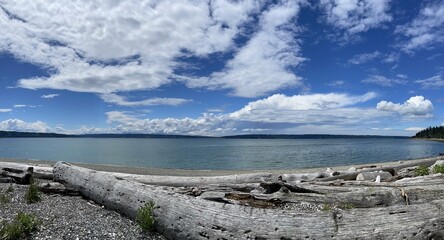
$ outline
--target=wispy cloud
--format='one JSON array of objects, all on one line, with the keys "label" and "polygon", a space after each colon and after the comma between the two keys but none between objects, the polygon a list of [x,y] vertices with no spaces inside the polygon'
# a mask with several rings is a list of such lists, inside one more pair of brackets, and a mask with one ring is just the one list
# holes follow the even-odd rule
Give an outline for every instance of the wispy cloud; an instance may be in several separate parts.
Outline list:
[{"label": "wispy cloud", "polygon": [[422,49],[428,49],[444,43],[444,1],[431,1],[423,5],[424,6],[417,17],[407,24],[396,27],[396,33],[404,37],[404,41],[400,42],[398,46],[405,52],[412,53]]},{"label": "wispy cloud", "polygon": [[40,107],[40,105],[29,105],[21,104],[17,104],[12,107],[17,108],[23,108],[27,107],[31,108]]},{"label": "wispy cloud", "polygon": [[0,113],[5,113],[10,112],[13,110],[11,109],[0,109]]},{"label": "wispy cloud", "polygon": [[441,77],[443,76],[439,74],[426,79],[416,80],[415,83],[419,84],[424,88],[439,88],[444,87],[444,79]]},{"label": "wispy cloud", "polygon": [[350,59],[349,58],[348,63],[356,65],[365,63],[370,61],[380,56],[382,54],[378,51],[373,51],[375,52],[369,53],[358,54],[354,56]]},{"label": "wispy cloud", "polygon": [[380,0],[376,1],[372,0],[357,0],[353,1],[333,0],[320,0],[320,7],[325,11],[325,21],[343,32],[340,40],[347,41],[353,40],[359,33],[368,31],[370,29],[381,27],[384,23],[392,21],[392,17],[389,13],[390,5],[389,6],[390,0]]},{"label": "wispy cloud", "polygon": [[335,81],[325,84],[328,86],[335,87],[339,87],[344,85],[345,83],[345,81],[339,80]]},{"label": "wispy cloud", "polygon": [[103,94],[99,96],[101,97],[101,98],[104,102],[109,103],[115,104],[121,106],[135,107],[136,106],[143,106],[164,105],[177,106],[192,101],[188,99],[176,98],[152,98],[136,101],[130,101],[125,98],[125,97],[114,94]]},{"label": "wispy cloud", "polygon": [[296,26],[292,24],[300,9],[298,1],[286,1],[273,5],[266,11],[261,16],[259,23],[259,31],[238,51],[234,57],[228,61],[225,67],[222,71],[212,73],[209,77],[186,77],[182,78],[188,87],[195,88],[205,87],[211,89],[232,89],[231,95],[243,97],[255,97],[262,96],[270,92],[286,87],[300,85],[302,79],[289,70],[296,67],[305,60],[300,54],[300,46],[298,41],[294,37],[298,30]]},{"label": "wispy cloud", "polygon": [[42,95],[41,98],[46,99],[52,99],[56,97],[60,96],[60,94],[49,94],[45,95]]},{"label": "wispy cloud", "polygon": [[423,130],[426,128],[422,127],[411,127],[407,128],[404,130],[409,131],[418,132]]},{"label": "wispy cloud", "polygon": [[219,108],[211,108],[206,110],[208,111],[206,112],[213,113],[220,113],[224,112],[224,110]]},{"label": "wispy cloud", "polygon": [[380,75],[369,75],[366,79],[362,80],[363,83],[367,83],[380,85],[386,87],[392,87],[396,85],[406,84],[408,83],[404,78],[404,76],[396,78],[388,78],[384,76]]}]

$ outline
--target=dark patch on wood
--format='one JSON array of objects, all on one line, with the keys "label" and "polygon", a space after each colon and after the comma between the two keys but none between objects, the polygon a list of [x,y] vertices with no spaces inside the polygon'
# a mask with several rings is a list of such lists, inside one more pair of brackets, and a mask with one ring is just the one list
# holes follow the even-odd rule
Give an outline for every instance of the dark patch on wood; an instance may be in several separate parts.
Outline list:
[{"label": "dark patch on wood", "polygon": [[[262,182],[264,183],[260,183],[260,187],[264,188],[265,190],[264,194],[271,194],[279,191],[283,188],[285,187],[287,189],[291,192],[296,193],[314,193],[321,194],[317,191],[316,191],[300,187],[292,185],[282,182]],[[285,188],[283,191],[285,192]]]}]

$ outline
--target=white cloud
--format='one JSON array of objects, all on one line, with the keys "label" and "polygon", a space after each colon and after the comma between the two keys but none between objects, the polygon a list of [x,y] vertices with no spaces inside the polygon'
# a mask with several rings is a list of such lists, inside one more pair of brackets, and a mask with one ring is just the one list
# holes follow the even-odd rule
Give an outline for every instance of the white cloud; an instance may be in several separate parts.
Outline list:
[{"label": "white cloud", "polygon": [[[205,57],[213,53],[229,51],[235,48],[233,39],[241,33],[246,22],[253,21],[252,15],[258,12],[262,6],[262,2],[251,0],[238,1],[216,0],[210,4],[206,1],[143,1],[132,0],[121,2],[109,1],[111,2],[91,1],[81,4],[71,1],[57,1],[37,0],[30,4],[26,1],[0,1],[3,8],[24,21],[13,18],[0,9],[0,27],[2,31],[0,38],[0,51],[9,52],[21,60],[44,66],[51,69],[51,75],[47,77],[39,77],[20,80],[18,84],[22,88],[37,89],[46,88],[108,94],[122,91],[145,90],[154,89],[171,82],[175,68],[183,64],[176,59],[182,56],[189,56]],[[279,20],[281,15],[275,15],[272,20]]]},{"label": "white cloud", "polygon": [[346,83],[345,82],[341,80],[336,80],[338,81],[334,81],[327,84],[328,86],[337,87],[342,86]]},{"label": "white cloud", "polygon": [[60,94],[48,94],[46,95],[42,95],[41,98],[46,99],[50,99],[60,96]]},{"label": "white cloud", "polygon": [[32,108],[41,107],[41,105],[29,105],[21,104],[17,104],[12,107],[17,108],[23,108],[27,107]]},{"label": "white cloud", "polygon": [[241,130],[243,131],[241,132],[265,132],[273,130],[273,129],[256,128],[246,128]]},{"label": "white cloud", "polygon": [[394,63],[398,61],[400,57],[400,54],[399,53],[391,52],[393,53],[385,54],[383,57],[382,62],[385,63]]},{"label": "white cloud", "polygon": [[397,74],[396,77],[403,79],[407,79],[408,77],[408,75],[404,74]]},{"label": "white cloud", "polygon": [[407,81],[401,78],[388,78],[384,76],[380,75],[371,75],[366,78],[367,79],[362,80],[363,83],[368,83],[375,84],[387,87],[392,87],[395,85],[406,84],[407,82]]},{"label": "white cloud", "polygon": [[353,96],[345,94],[321,94],[286,96],[281,94],[277,94],[261,100],[255,101],[250,103],[240,110],[231,113],[223,114],[204,114],[200,117],[196,118],[188,118],[140,119],[136,116],[128,112],[113,111],[107,113],[108,123],[113,124],[112,132],[136,132],[170,134],[214,135],[233,134],[239,133],[237,129],[241,132],[264,132],[282,128],[281,123],[287,123],[284,125],[315,124],[321,125],[328,124],[344,125],[351,124],[355,124],[373,120],[378,117],[384,117],[392,114],[382,112],[372,109],[349,107],[373,99],[377,95],[371,92],[363,95]]},{"label": "white cloud", "polygon": [[177,98],[151,98],[143,100],[137,101],[128,101],[125,97],[114,94],[102,94],[100,96],[103,101],[107,103],[110,103],[122,106],[127,106],[131,107],[136,106],[143,106],[164,105],[177,106],[191,101],[192,100]]},{"label": "white cloud", "polygon": [[389,4],[391,0],[320,0],[320,6],[325,12],[327,22],[335,27],[344,31],[344,40],[348,40],[357,34],[368,31],[370,29],[376,28],[392,20],[392,16],[388,12],[390,8]]},{"label": "white cloud", "polygon": [[206,110],[208,111],[206,112],[213,113],[220,113],[224,112],[224,110],[219,108],[211,108]]},{"label": "white cloud", "polygon": [[0,130],[5,131],[11,131],[32,132],[48,132],[51,130],[50,129],[46,123],[40,121],[32,122],[27,122],[17,119],[9,119],[0,122]]},{"label": "white cloud", "polygon": [[248,97],[255,97],[264,95],[268,93],[284,87],[297,85],[301,83],[301,78],[295,75],[290,69],[296,67],[305,60],[299,55],[300,49],[299,43],[294,37],[296,27],[292,24],[299,11],[300,7],[297,1],[288,1],[281,4],[274,5],[262,14],[260,21],[259,31],[237,52],[233,59],[229,60],[224,69],[219,72],[212,73],[210,77],[185,77],[181,79],[191,88],[205,87],[212,89],[232,89],[231,94],[235,96]]},{"label": "white cloud", "polygon": [[441,75],[436,75],[429,78],[420,80],[416,80],[415,83],[419,84],[424,88],[437,88],[444,87],[444,80]]},{"label": "white cloud", "polygon": [[427,49],[435,47],[437,45],[444,43],[444,1],[430,1],[421,9],[418,16],[407,24],[400,26],[396,27],[396,33],[405,36],[405,41],[401,42],[399,46],[404,52],[412,53],[418,50],[423,49]]},{"label": "white cloud", "polygon": [[0,113],[12,112],[11,111],[13,110],[11,109],[0,109]]},{"label": "white cloud", "polygon": [[356,104],[358,103],[365,102],[376,97],[376,93],[370,92],[363,95],[353,96],[345,94],[335,94],[337,93],[322,94],[300,95],[288,96],[281,94],[275,94],[269,97],[264,99],[251,102],[247,105],[241,110],[236,113],[245,112],[249,112],[260,109],[267,109],[269,108],[285,110],[316,110],[335,109]]},{"label": "white cloud", "polygon": [[396,112],[403,116],[422,117],[432,117],[433,105],[430,100],[426,99],[422,96],[415,96],[408,99],[405,103],[399,104],[401,103],[395,103],[386,101],[382,101],[377,104],[377,109],[381,111]]},{"label": "white cloud", "polygon": [[418,132],[423,130],[426,128],[420,127],[411,127],[407,128],[404,130],[409,131]]},{"label": "white cloud", "polygon": [[378,51],[375,51],[371,53],[366,53],[354,55],[351,59],[350,59],[347,61],[351,64],[357,65],[365,63],[370,61],[380,56],[382,54]]},{"label": "white cloud", "polygon": [[194,119],[192,118],[185,118],[179,119],[175,118],[153,119],[138,119],[128,113],[124,112],[113,111],[107,113],[109,123],[116,123],[116,126],[112,127],[112,131],[123,133],[145,133],[168,134],[178,134],[201,135],[209,135],[222,134],[227,131],[231,131],[234,129],[225,127],[221,124],[224,120],[223,116],[211,114],[204,114],[200,117]]},{"label": "white cloud", "polygon": [[139,120],[134,116],[131,115],[127,112],[115,111],[109,111],[111,112],[106,112],[107,118],[107,122],[110,123],[116,122],[119,123],[124,123],[133,122]]},{"label": "white cloud", "polygon": [[276,94],[264,99],[251,102],[241,109],[228,115],[230,119],[234,119],[238,121],[264,122],[269,123],[294,123],[301,124],[314,123],[323,124],[327,123],[346,124],[351,124],[373,118],[377,112],[377,110],[349,107],[360,103],[368,101],[376,97],[376,93],[370,92],[363,95],[352,96],[345,94],[337,94],[333,93],[327,94],[320,94],[302,95],[288,96],[280,94]]},{"label": "white cloud", "polygon": [[[215,136],[258,132],[289,133],[331,133],[354,134],[358,132],[368,134],[386,134],[407,135],[407,130],[398,129],[387,131],[383,130],[391,126],[379,127],[385,118],[396,121],[405,116],[423,117],[430,116],[433,108],[430,101],[420,96],[413,97],[403,104],[397,104],[385,101],[381,101],[376,108],[358,106],[376,98],[376,93],[370,92],[362,95],[354,95],[334,93],[326,94],[312,94],[288,96],[281,94],[276,94],[263,99],[251,102],[237,111],[224,114],[205,113],[201,116],[196,118],[166,118],[142,119],[141,115],[125,111],[111,111],[106,113],[109,128],[97,128],[93,126],[83,126],[79,129],[73,130],[66,130],[59,126],[51,130],[44,122],[35,122],[29,123],[16,119],[10,119],[0,123],[0,129],[5,130],[24,131],[53,132],[77,134],[88,133],[146,133],[169,134],[204,135]],[[377,126],[378,130],[370,130]]]}]

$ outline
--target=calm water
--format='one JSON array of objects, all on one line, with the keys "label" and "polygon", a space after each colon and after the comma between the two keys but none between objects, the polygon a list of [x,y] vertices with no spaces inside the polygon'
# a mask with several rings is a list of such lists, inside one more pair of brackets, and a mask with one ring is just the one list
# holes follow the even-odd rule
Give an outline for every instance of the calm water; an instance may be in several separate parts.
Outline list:
[{"label": "calm water", "polygon": [[347,139],[297,139],[293,140],[275,139],[139,139],[83,138],[79,139],[73,138],[2,138],[0,142],[0,158],[10,158],[63,161],[85,163],[148,167],[153,168],[200,169],[289,169],[332,166],[378,162],[434,156],[444,151],[444,143],[419,140],[378,138],[372,139],[359,138]]}]

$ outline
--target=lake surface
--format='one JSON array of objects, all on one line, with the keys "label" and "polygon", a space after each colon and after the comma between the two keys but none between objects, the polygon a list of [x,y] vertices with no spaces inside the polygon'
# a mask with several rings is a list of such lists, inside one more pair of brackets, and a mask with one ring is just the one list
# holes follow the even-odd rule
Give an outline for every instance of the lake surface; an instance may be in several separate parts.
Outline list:
[{"label": "lake surface", "polygon": [[444,143],[420,140],[391,138],[359,138],[337,139],[216,139],[209,138],[187,139],[149,139],[127,138],[0,138],[0,158],[8,158],[61,161],[83,163],[117,165],[154,168],[191,169],[226,170],[279,169],[291,169],[372,163],[435,156],[444,151]]}]

